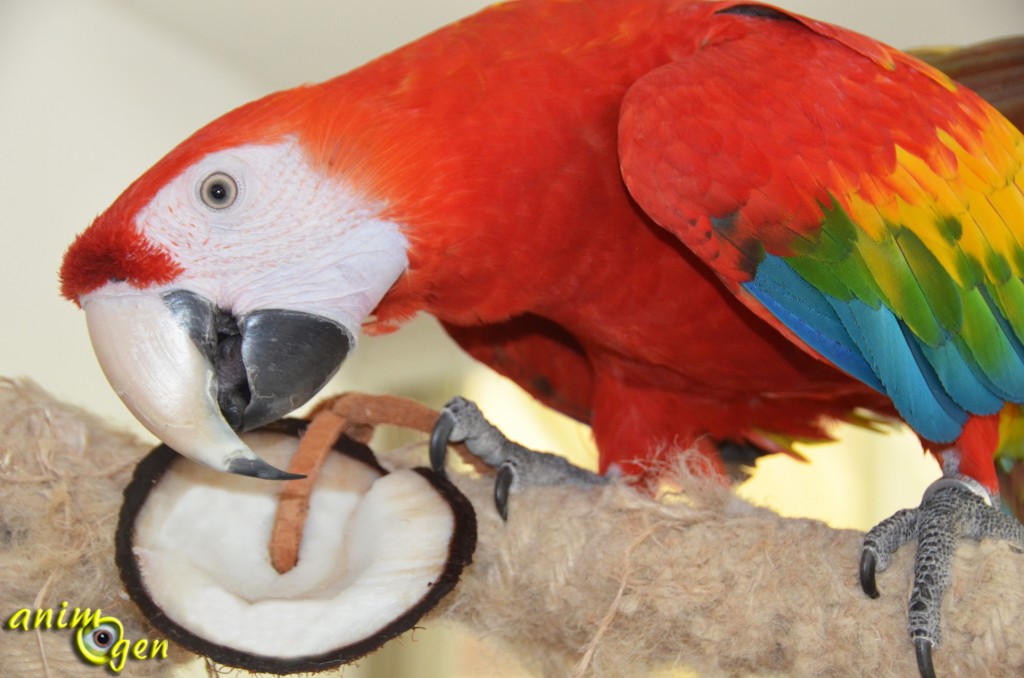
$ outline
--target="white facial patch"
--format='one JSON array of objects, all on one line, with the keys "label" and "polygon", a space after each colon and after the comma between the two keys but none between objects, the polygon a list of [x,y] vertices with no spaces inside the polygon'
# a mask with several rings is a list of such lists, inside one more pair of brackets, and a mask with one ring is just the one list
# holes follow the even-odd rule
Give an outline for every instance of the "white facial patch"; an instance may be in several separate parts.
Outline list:
[{"label": "white facial patch", "polygon": [[[337,321],[355,336],[362,322],[408,266],[408,240],[395,223],[379,218],[383,205],[359,193],[339,179],[322,174],[311,166],[297,139],[291,138],[276,144],[243,146],[209,154],[161,189],[136,218],[137,227],[154,244],[166,248],[185,272],[173,287],[193,291],[239,316],[258,309],[285,308],[319,315]],[[204,202],[203,182],[217,172],[229,176],[238,188],[230,205],[216,209]]]}]

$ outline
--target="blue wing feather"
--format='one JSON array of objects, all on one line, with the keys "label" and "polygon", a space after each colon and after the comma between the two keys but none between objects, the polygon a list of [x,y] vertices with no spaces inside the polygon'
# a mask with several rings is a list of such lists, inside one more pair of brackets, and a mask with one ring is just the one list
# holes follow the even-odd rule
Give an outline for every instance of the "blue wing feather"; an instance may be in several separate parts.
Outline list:
[{"label": "blue wing feather", "polygon": [[889,396],[906,422],[928,440],[950,442],[958,437],[970,413],[991,414],[1002,406],[1003,398],[971,369],[952,341],[935,348],[924,345],[888,307],[881,305],[875,308],[857,299],[841,300],[823,292],[800,276],[783,258],[767,254],[757,267],[754,278],[743,287],[784,325],[823,357],[848,373]]},{"label": "blue wing feather", "polygon": [[981,415],[995,414],[1004,406],[1004,399],[994,385],[982,374],[971,367],[953,341],[947,340],[935,348],[921,344],[920,348],[924,358],[930,364],[943,388],[958,405],[969,412]]},{"label": "blue wing feather", "polygon": [[761,304],[802,340],[836,366],[879,391],[885,393],[882,385],[823,293],[805,280],[779,257],[768,255],[759,265],[754,279],[743,285]]}]

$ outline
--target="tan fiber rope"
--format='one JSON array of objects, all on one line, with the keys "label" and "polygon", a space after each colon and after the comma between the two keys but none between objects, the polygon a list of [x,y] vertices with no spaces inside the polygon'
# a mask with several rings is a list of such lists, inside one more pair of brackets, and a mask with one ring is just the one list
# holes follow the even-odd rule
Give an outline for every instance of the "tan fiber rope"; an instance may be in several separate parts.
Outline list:
[{"label": "tan fiber rope", "polygon": [[[907,600],[915,547],[905,546],[878,580],[882,596],[874,601],[861,592],[856,575],[863,532],[836,529],[814,520],[786,518],[744,502],[718,483],[691,476],[685,460],[664,470],[683,496],[657,497],[619,481],[598,487],[531,487],[511,495],[507,523],[494,510],[494,475],[448,474],[476,507],[478,546],[456,589],[421,624],[430,626],[442,618],[469,630],[479,639],[514,650],[513,658],[537,675],[636,676],[668,666],[688,667],[702,676],[916,676],[917,669],[907,631]],[[151,446],[50,395],[31,382],[0,379],[0,561],[3,620],[22,607],[92,606],[122,621],[127,639],[160,638],[125,596],[112,560],[115,520],[132,468]],[[943,605],[943,640],[934,657],[938,675],[1023,676],[1024,664],[1024,555],[996,541],[958,543],[952,581]],[[5,629],[0,632],[3,676],[86,675],[67,628],[36,632]],[[189,653],[172,642],[167,661],[129,661],[122,675],[171,676]],[[387,466],[407,466],[410,454],[375,451]],[[396,651],[414,650],[418,642],[396,643]]]}]

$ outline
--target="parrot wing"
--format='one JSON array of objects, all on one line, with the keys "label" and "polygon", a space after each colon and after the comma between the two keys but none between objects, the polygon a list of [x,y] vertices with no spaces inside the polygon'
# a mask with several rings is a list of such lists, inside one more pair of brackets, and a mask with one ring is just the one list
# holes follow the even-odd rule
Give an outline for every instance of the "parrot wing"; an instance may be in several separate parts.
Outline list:
[{"label": "parrot wing", "polygon": [[905,420],[924,438],[940,443],[956,440],[970,414],[995,414],[1005,402],[1024,400],[1024,137],[978,97],[925,64],[854,33],[769,8],[745,4],[718,11],[720,23],[696,51],[647,74],[631,87],[623,103],[619,129],[622,174],[633,196],[646,213],[698,255],[744,303],[797,344],[889,396]]}]

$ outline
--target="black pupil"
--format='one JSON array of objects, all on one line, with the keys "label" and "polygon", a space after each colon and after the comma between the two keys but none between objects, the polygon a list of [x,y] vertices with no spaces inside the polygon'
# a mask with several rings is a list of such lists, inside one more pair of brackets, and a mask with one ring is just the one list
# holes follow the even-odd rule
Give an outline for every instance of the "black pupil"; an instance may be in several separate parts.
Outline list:
[{"label": "black pupil", "polygon": [[95,632],[94,637],[95,643],[99,646],[104,646],[108,645],[111,641],[111,637],[110,633],[104,630],[102,630]]},{"label": "black pupil", "polygon": [[215,182],[209,188],[209,194],[212,200],[216,202],[223,202],[228,196],[228,188],[223,182]]}]

